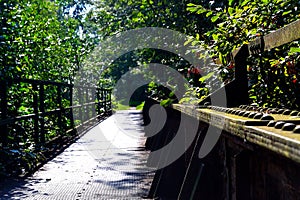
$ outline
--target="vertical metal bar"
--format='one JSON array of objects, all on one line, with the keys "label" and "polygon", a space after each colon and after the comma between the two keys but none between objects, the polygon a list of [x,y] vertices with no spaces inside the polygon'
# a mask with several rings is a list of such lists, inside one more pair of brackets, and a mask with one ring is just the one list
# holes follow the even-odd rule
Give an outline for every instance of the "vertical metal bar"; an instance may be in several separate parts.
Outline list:
[{"label": "vertical metal bar", "polygon": [[45,123],[44,119],[45,115],[44,98],[44,83],[41,83],[40,85],[39,96],[40,102],[39,106],[41,114],[40,117],[40,141],[43,145],[45,142]]},{"label": "vertical metal bar", "polygon": [[[73,91],[74,87],[75,86],[71,85],[69,87],[69,102],[70,100],[69,106],[71,107],[73,104]],[[71,130],[72,128],[75,134],[75,127],[73,113],[73,108],[70,108],[70,116]]]},{"label": "vertical metal bar", "polygon": [[33,84],[32,82],[33,94],[34,92],[33,97],[33,107],[35,116],[34,117],[34,140],[36,145],[39,145],[39,115],[39,111],[38,104],[39,106],[38,100],[38,96],[37,91],[38,93],[38,88],[37,83],[34,82]]},{"label": "vertical metal bar", "polygon": [[[105,104],[104,99],[104,90],[105,89],[101,88],[101,109],[103,109],[105,105],[104,102]],[[103,114],[105,114],[104,112]]]},{"label": "vertical metal bar", "polygon": [[109,93],[109,115],[113,114],[112,113],[112,101],[111,100],[112,90],[109,89],[108,91]]},{"label": "vertical metal bar", "polygon": [[[89,119],[90,105],[86,105],[85,108],[85,121],[88,121]],[[89,99],[89,88],[86,88],[85,99],[86,100],[85,103],[89,103],[90,102]]]},{"label": "vertical metal bar", "polygon": [[83,124],[83,104],[82,106],[83,102],[83,98],[82,89],[81,87],[77,87],[78,89],[78,94],[79,106],[80,104],[79,109],[79,115],[81,127]]},{"label": "vertical metal bar", "polygon": [[100,88],[97,88],[96,90],[97,104],[97,115],[99,116],[101,113],[100,114],[101,106],[100,92]]},{"label": "vertical metal bar", "polygon": [[97,110],[96,105],[96,98],[97,100],[96,95],[96,88],[92,88],[91,91],[91,96],[92,94],[91,98],[92,96],[92,101],[95,102],[95,103],[91,105],[92,109],[92,117],[95,117],[96,115],[96,108]]},{"label": "vertical metal bar", "polygon": [[104,110],[106,116],[107,114],[107,90],[104,90]]},{"label": "vertical metal bar", "polygon": [[62,116],[63,112],[62,101],[62,94],[61,89],[62,91],[61,85],[58,85],[57,88],[57,94],[58,108],[58,112],[55,114],[59,115],[57,117],[58,120],[59,134],[61,134],[65,132],[64,127],[62,123]]}]

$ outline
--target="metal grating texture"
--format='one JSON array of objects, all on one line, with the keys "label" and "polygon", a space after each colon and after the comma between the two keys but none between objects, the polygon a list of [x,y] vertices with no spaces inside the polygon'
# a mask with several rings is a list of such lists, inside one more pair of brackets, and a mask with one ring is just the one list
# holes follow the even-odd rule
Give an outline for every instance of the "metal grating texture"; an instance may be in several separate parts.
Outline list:
[{"label": "metal grating texture", "polygon": [[145,140],[143,130],[141,126],[141,113],[135,110],[118,111],[111,117],[101,123],[87,133],[63,152],[51,161],[46,164],[38,171],[30,177],[24,180],[12,180],[0,183],[0,199],[20,199],[35,200],[46,199],[56,200],[68,199],[73,200],[92,199],[115,200],[126,200],[143,199],[148,193],[154,173],[146,164],[149,152],[145,151],[143,148]]}]

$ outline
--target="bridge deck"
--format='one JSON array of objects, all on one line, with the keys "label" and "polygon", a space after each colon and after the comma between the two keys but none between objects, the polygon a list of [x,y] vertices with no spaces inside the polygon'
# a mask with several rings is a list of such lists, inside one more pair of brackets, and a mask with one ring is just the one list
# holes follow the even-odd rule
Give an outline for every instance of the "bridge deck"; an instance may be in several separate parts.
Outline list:
[{"label": "bridge deck", "polygon": [[24,180],[9,181],[0,186],[0,199],[72,199],[76,200],[85,199],[140,199],[148,193],[154,174],[145,164],[149,153],[143,149],[145,140],[143,130],[141,126],[141,114],[135,110],[128,110],[118,112],[89,131],[61,154],[46,164],[37,172]]}]

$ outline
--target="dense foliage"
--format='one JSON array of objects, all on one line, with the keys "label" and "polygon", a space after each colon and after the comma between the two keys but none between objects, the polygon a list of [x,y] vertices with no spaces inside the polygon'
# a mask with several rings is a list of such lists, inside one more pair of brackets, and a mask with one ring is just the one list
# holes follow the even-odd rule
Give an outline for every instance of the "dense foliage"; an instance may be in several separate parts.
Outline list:
[{"label": "dense foliage", "polygon": [[[143,27],[161,27],[173,29],[193,37],[185,43],[196,47],[192,50],[197,54],[199,47],[206,49],[206,55],[200,55],[219,59],[222,62],[212,66],[192,66],[184,60],[168,53],[157,50],[146,49],[136,52],[130,52],[114,62],[104,74],[105,77],[113,77],[112,80],[117,80],[131,68],[152,62],[168,64],[182,73],[193,86],[188,92],[184,100],[197,103],[220,86],[219,79],[225,84],[234,78],[234,64],[228,59],[228,55],[235,49],[259,36],[267,34],[296,20],[299,16],[299,2],[294,0],[270,0],[242,1],[232,0],[230,1],[173,1],[169,2],[161,1],[132,1],[126,2],[118,1],[114,2],[98,1],[91,15],[91,21],[99,25],[99,35],[104,37],[128,30]],[[262,106],[297,108],[299,103],[298,80],[298,61],[299,44],[297,41],[263,54],[263,63],[259,58],[251,57],[248,64],[249,76],[249,88],[251,103],[256,103]],[[169,94],[162,93],[161,87],[151,83],[149,90],[154,97],[168,98]]]},{"label": "dense foliage", "polygon": [[[124,31],[145,27],[160,27],[175,30],[187,35],[199,34],[203,34],[207,31],[213,28],[212,23],[204,16],[199,16],[187,10],[187,6],[190,1],[156,1],[148,0],[138,1],[134,0],[126,1],[109,1],[97,0],[91,10],[89,22],[95,27],[99,27],[98,35],[100,40]],[[198,84],[199,80],[192,75],[188,77],[188,70],[192,65],[177,55],[162,50],[154,49],[144,49],[136,51],[129,52],[113,62],[109,67],[102,75],[104,78],[112,77],[112,81],[117,81],[121,76],[129,70],[137,66],[143,66],[148,63],[159,63],[167,65],[176,69],[188,78],[191,83]],[[167,98],[169,95],[167,91],[165,95],[161,90],[159,90],[162,87],[155,84],[149,84],[152,97],[156,97]],[[216,1],[212,6],[210,1],[201,1],[202,4],[212,8],[225,7],[227,1]]]},{"label": "dense foliage", "polygon": [[[85,9],[83,2],[77,1],[62,1],[58,0],[54,1],[34,0],[28,1],[10,0],[12,1],[0,0],[0,72],[1,94],[0,100],[1,104],[1,119],[4,119],[33,114],[35,108],[34,101],[40,100],[35,96],[39,94],[39,98],[45,98],[43,103],[46,111],[57,109],[60,106],[65,107],[71,104],[70,99],[70,90],[66,87],[61,88],[51,85],[35,85],[25,81],[22,82],[21,79],[30,79],[61,82],[68,83],[72,83],[74,74],[80,67],[85,55],[92,49],[93,42],[89,36],[82,34],[85,29],[84,20],[84,16],[80,15]],[[0,155],[0,175],[17,175],[31,170],[35,168],[36,164],[44,159],[43,152],[47,150],[34,145],[34,124],[38,120],[25,119],[20,121],[11,123],[7,125],[8,131],[8,136],[3,135],[7,131],[1,132]],[[53,115],[49,115],[45,118],[46,140],[57,137],[64,129],[60,131],[57,126],[58,118],[64,122],[66,127],[70,127],[70,117]],[[40,97],[38,89],[44,87],[44,96]],[[60,92],[64,98],[59,100]],[[2,110],[6,103],[6,111]],[[8,144],[4,146],[4,139]]]},{"label": "dense foliage", "polygon": [[0,17],[2,21],[0,30],[1,40],[0,54],[1,66],[1,77],[15,77],[49,80],[65,82],[69,81],[71,75],[79,66],[83,55],[87,53],[88,49],[88,45],[87,38],[83,38],[79,33],[81,24],[81,20],[76,19],[68,15],[69,9],[68,4],[63,1],[44,1],[40,0],[28,1],[0,1]]},{"label": "dense foliage", "polygon": [[[300,2],[295,0],[273,0],[237,1],[231,0],[228,7],[221,9],[212,9],[201,5],[189,4],[188,10],[199,15],[209,17],[215,28],[209,31],[195,39],[188,41],[205,47],[211,56],[219,58],[223,62],[219,66],[218,75],[220,74],[224,82],[233,79],[234,64],[225,58],[235,49],[245,43],[263,35],[265,35],[290,23],[299,18],[300,10],[299,11]],[[249,58],[248,69],[249,74],[250,98],[252,103],[256,103],[262,106],[273,107],[278,107],[299,108],[300,103],[299,84],[299,48],[300,44],[298,40],[274,49],[261,55],[262,63],[259,58],[253,57]]]},{"label": "dense foliage", "polygon": [[[164,103],[168,104],[178,100],[172,91],[155,83],[155,79],[151,74],[143,73],[149,63],[159,63],[172,67],[185,76],[192,86],[188,91],[184,100],[197,103],[220,86],[215,84],[220,80],[225,84],[234,78],[234,63],[227,57],[233,50],[257,37],[267,34],[292,22],[300,17],[300,2],[296,0],[251,0],[240,1],[236,0],[224,1],[195,0],[171,1],[144,0],[140,1],[134,0],[125,1],[99,0],[90,1],[84,0],[51,1],[39,0],[12,1],[0,0],[0,83],[13,79],[32,79],[72,83],[78,71],[83,73],[82,85],[97,78],[99,86],[111,87],[125,74],[131,69],[132,80],[138,80],[140,76],[147,76],[154,79],[152,83],[137,90],[135,96],[143,98],[132,98],[133,106],[141,102],[145,96],[145,92],[155,98],[162,99]],[[270,107],[284,107],[299,109],[300,101],[300,64],[299,60],[300,52],[300,41],[295,41],[264,53],[259,57],[250,57],[248,61],[249,83],[249,95],[252,103]],[[144,27],[159,27],[174,30],[192,37],[184,44],[193,46],[189,51],[200,57],[220,58],[221,63],[205,66],[194,66],[176,54],[158,49],[151,49],[147,48],[131,51],[119,57],[107,66],[95,62],[97,58],[87,61],[96,46],[108,38],[121,32]],[[23,124],[15,124],[10,127],[9,139],[11,143],[8,149],[0,149],[0,174],[18,174],[35,167],[35,163],[43,159],[43,155],[36,151],[28,141],[27,127],[32,129],[34,121],[24,120]],[[6,84],[8,97],[7,117],[11,117],[32,114],[34,110],[33,100],[41,87],[34,88],[32,84],[24,82]],[[63,106],[70,105],[71,92],[66,88],[60,89],[54,86],[45,86],[45,106],[48,110],[56,109],[60,101],[57,97],[58,93],[62,93],[64,97],[61,101]],[[47,119],[48,126],[54,126],[57,117]],[[98,76],[99,67],[108,67],[105,71]],[[49,132],[49,137],[54,138],[59,132]],[[199,53],[199,48],[204,48],[206,53]],[[69,119],[64,119],[67,126],[71,124]],[[114,54],[118,49],[112,48],[110,53]],[[143,70],[132,70],[137,67]],[[97,56],[104,56],[98,52]],[[168,78],[172,84],[172,77]],[[121,90],[119,94],[127,91]]]}]

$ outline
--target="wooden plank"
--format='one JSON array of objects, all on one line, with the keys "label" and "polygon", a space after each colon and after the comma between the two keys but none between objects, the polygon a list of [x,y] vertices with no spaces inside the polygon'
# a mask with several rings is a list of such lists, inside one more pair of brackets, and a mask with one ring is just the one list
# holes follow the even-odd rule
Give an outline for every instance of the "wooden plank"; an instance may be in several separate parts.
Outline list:
[{"label": "wooden plank", "polygon": [[[257,52],[261,46],[261,45],[264,45],[263,50],[263,51],[267,51],[280,46],[288,43],[298,39],[300,38],[300,20],[298,20],[291,23],[286,26],[268,34],[263,37],[263,44],[262,43],[261,38],[257,38],[254,40],[250,42],[248,46],[250,55],[253,54],[257,54]],[[255,52],[253,52],[253,48],[254,49],[258,50]]]},{"label": "wooden plank", "polygon": [[269,50],[271,49],[285,44],[291,42],[300,38],[300,20],[297,20],[280,29],[265,36],[264,35],[264,40],[265,44],[264,51]]},{"label": "wooden plank", "polygon": [[[291,42],[295,40],[300,39],[300,20],[296,20],[286,26],[275,31],[270,33],[263,37],[264,44],[264,51],[270,50],[273,48],[278,47],[287,43]],[[252,41],[250,41],[248,45],[249,53],[250,55],[257,54],[257,52],[253,52],[252,49],[253,48],[257,47],[255,48],[261,47],[262,43],[262,42],[261,38],[257,38]],[[237,48],[231,52],[233,59],[241,49],[241,47]],[[213,61],[217,64],[221,64],[221,62],[218,58]]]}]

